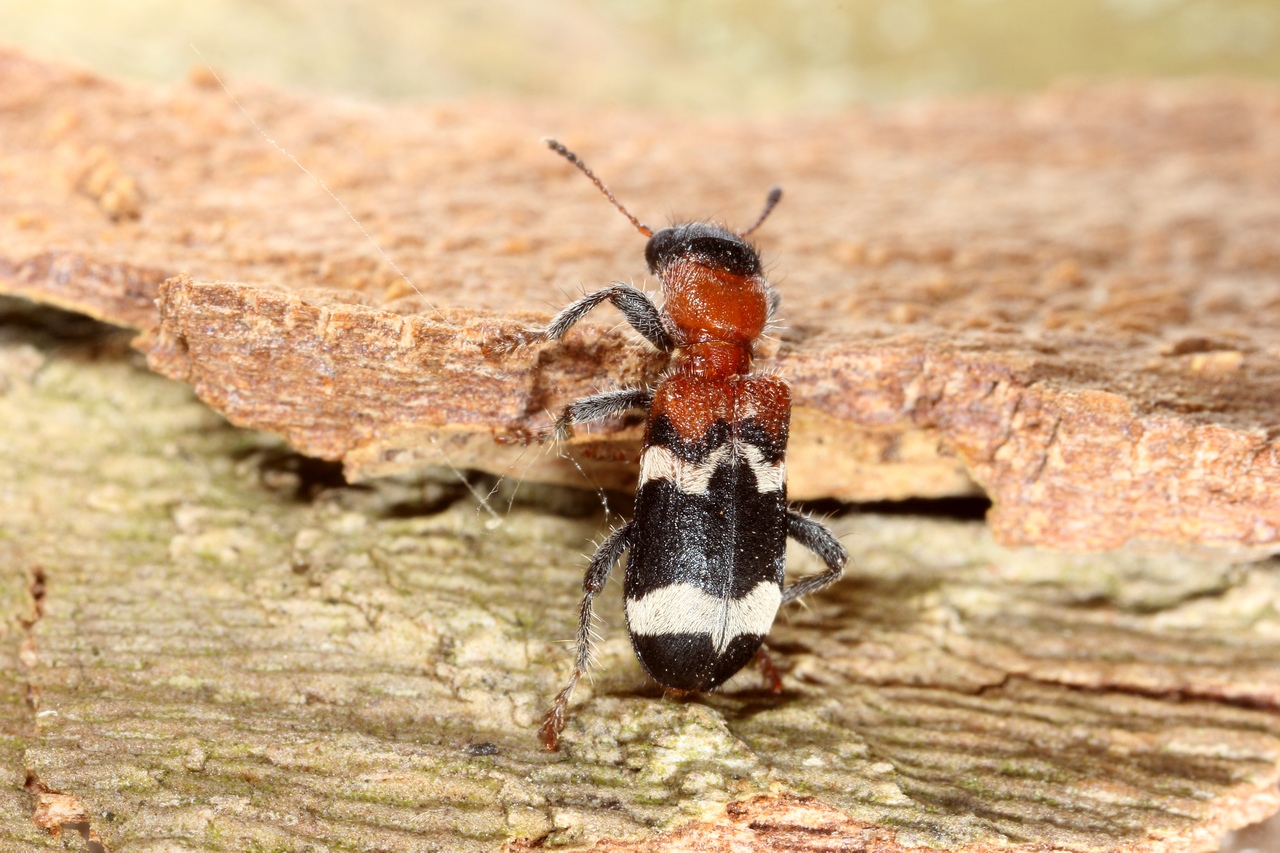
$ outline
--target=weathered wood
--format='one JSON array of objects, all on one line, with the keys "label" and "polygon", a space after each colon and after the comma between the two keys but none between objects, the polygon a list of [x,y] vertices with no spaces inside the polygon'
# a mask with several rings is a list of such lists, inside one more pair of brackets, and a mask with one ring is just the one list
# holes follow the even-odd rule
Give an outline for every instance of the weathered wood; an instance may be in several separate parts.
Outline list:
[{"label": "weathered wood", "polygon": [[[1209,851],[1224,831],[1262,818],[1280,806],[1280,572],[1275,561],[1244,565],[1185,557],[1067,555],[1000,548],[981,524],[872,516],[833,519],[853,554],[849,579],[781,618],[771,639],[788,688],[781,698],[762,692],[752,671],[702,701],[666,701],[644,677],[624,638],[616,584],[605,595],[598,675],[581,687],[561,754],[542,752],[534,728],[565,674],[583,557],[603,519],[568,519],[517,507],[495,529],[457,485],[396,479],[350,488],[263,435],[229,428],[180,385],[64,340],[44,344],[0,343],[0,468],[9,473],[0,494],[5,617],[26,616],[31,640],[11,693],[37,697],[0,746],[0,760],[22,759],[50,806],[86,816],[109,849],[470,850],[590,845],[618,849],[961,851]],[[46,581],[39,619],[33,619],[26,580],[39,566]],[[813,560],[794,553],[793,570],[816,571]],[[11,788],[0,815],[22,808]],[[19,839],[30,824],[4,828]]]},{"label": "weathered wood", "polygon": [[[27,642],[27,628],[37,617],[28,593],[33,566],[22,558],[19,544],[0,534],[0,850],[29,850],[58,849],[55,839],[31,819],[38,805],[37,794],[28,792],[31,783],[24,765],[24,749],[31,745],[35,732],[34,712],[29,702],[28,689],[30,685],[27,668],[33,661],[34,647]],[[10,366],[0,363],[0,388]],[[15,355],[10,351],[3,351],[0,358]]]},{"label": "weathered wood", "polygon": [[[1247,551],[1280,547],[1280,456],[1274,443],[1280,383],[1280,155],[1280,95],[1236,84],[1065,89],[1023,100],[976,100],[782,121],[703,119],[506,103],[381,107],[291,96],[235,81],[249,111],[332,186],[432,305],[412,291],[325,193],[262,139],[207,73],[162,90],[126,85],[5,52],[0,55],[0,139],[6,190],[0,197],[0,288],[139,328],[154,368],[186,379],[235,422],[283,434],[304,453],[343,460],[353,477],[387,473],[435,460],[445,444],[462,464],[505,472],[517,451],[491,439],[546,425],[548,412],[588,389],[651,378],[661,366],[618,329],[584,325],[565,345],[485,360],[478,349],[483,333],[538,319],[582,288],[642,275],[641,239],[575,174],[536,141],[552,131],[581,151],[637,213],[656,221],[668,211],[747,222],[771,182],[787,186],[786,201],[759,238],[786,302],[777,355],[764,360],[794,382],[798,410],[790,483],[795,496],[854,500],[970,494],[980,485],[993,499],[992,527],[1004,542],[1080,549],[1169,542]],[[584,438],[583,463],[604,483],[623,482],[637,433],[624,427]],[[581,477],[570,463],[530,451],[527,478],[565,481]]]}]

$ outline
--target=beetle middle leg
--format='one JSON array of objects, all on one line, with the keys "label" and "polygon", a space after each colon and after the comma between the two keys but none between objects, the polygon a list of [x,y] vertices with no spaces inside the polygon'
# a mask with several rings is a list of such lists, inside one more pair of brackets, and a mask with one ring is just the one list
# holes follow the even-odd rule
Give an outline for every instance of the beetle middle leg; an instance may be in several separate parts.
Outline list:
[{"label": "beetle middle leg", "polygon": [[631,543],[633,524],[628,523],[612,533],[601,545],[593,556],[583,581],[584,594],[580,607],[579,621],[576,639],[576,655],[574,668],[567,684],[557,696],[540,729],[540,736],[547,749],[554,750],[558,747],[559,736],[565,724],[567,707],[573,690],[583,674],[589,669],[591,661],[591,630],[593,601],[597,594],[603,590],[613,566]]},{"label": "beetle middle leg", "polygon": [[565,408],[553,427],[552,437],[557,441],[563,441],[571,437],[573,424],[595,421],[636,409],[648,409],[653,399],[653,393],[646,389],[635,388],[606,392],[579,399]]}]

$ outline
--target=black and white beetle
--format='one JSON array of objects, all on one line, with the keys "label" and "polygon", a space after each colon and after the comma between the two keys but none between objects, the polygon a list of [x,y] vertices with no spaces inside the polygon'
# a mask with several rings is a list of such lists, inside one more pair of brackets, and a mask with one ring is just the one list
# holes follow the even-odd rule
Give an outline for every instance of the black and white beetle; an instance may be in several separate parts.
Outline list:
[{"label": "black and white beetle", "polygon": [[[779,608],[840,579],[848,552],[822,524],[787,507],[785,455],[790,413],[790,387],[778,376],[751,374],[755,344],[778,305],[778,297],[763,274],[758,252],[745,240],[765,220],[782,195],[775,187],[755,222],[739,234],[709,223],[685,223],[654,232],[628,212],[586,165],[560,143],[548,139],[548,146],[574,164],[648,240],[645,255],[650,272],[660,279],[664,300],[661,309],[641,290],[619,283],[584,296],[560,312],[544,330],[521,334],[514,346],[557,340],[599,303],[612,302],[635,330],[670,358],[669,368],[655,389],[626,389],[587,397],[568,406],[555,424],[556,438],[568,437],[573,425],[643,408],[648,414],[634,519],[612,533],[597,550],[585,575],[574,670],[540,729],[546,748],[556,749],[571,693],[590,663],[592,605],[616,562],[629,551],[624,586],[626,620],[634,651],[649,674],[669,690],[705,692],[722,684],[758,655]],[[822,558],[827,570],[783,588],[786,537],[790,536]]]}]

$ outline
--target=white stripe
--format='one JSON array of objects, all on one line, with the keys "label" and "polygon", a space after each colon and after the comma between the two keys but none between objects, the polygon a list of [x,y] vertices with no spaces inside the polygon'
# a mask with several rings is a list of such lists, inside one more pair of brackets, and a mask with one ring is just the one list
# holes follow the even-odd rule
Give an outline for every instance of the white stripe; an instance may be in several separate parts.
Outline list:
[{"label": "white stripe", "polygon": [[732,450],[731,444],[720,445],[702,462],[689,462],[679,457],[668,448],[660,446],[651,446],[645,449],[641,462],[640,485],[655,479],[669,480],[684,493],[702,495],[708,494],[710,481],[719,464],[730,457]]},{"label": "white stripe", "polygon": [[763,580],[745,596],[739,599],[718,598],[691,584],[683,583],[670,584],[654,590],[637,599],[628,599],[625,606],[628,627],[632,634],[655,636],[677,634],[710,634],[716,654],[722,654],[733,640],[740,635],[764,635],[768,633],[781,602],[781,590],[778,584]]},{"label": "white stripe", "polygon": [[760,449],[752,445],[743,443],[742,450],[756,479],[757,491],[762,494],[781,490],[785,483],[785,464],[783,460],[773,463],[768,463]]},{"label": "white stripe", "polygon": [[[703,495],[708,494],[710,481],[718,466],[732,457],[734,444],[723,444],[700,462],[690,462],[682,459],[667,447],[654,445],[646,448],[642,455],[639,481],[641,485],[652,480],[669,480],[684,494]],[[757,491],[762,494],[781,490],[785,482],[785,463],[781,460],[775,463],[766,462],[762,451],[753,445],[741,443],[739,447],[755,477]]]}]

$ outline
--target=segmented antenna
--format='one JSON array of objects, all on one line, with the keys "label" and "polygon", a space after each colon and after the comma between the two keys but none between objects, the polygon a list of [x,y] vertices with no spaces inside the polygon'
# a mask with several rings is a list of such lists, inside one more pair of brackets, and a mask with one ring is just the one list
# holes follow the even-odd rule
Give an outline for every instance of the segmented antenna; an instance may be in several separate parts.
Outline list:
[{"label": "segmented antenna", "polygon": [[584,173],[621,213],[646,237],[653,237],[652,229],[640,221],[626,209],[596,175],[571,151],[556,140],[548,138],[544,140],[549,148],[562,156]]},{"label": "segmented antenna", "polygon": [[782,196],[782,191],[781,187],[775,186],[770,189],[763,209],[753,224],[738,235],[743,238],[747,237],[759,227],[760,227],[780,200]]}]

